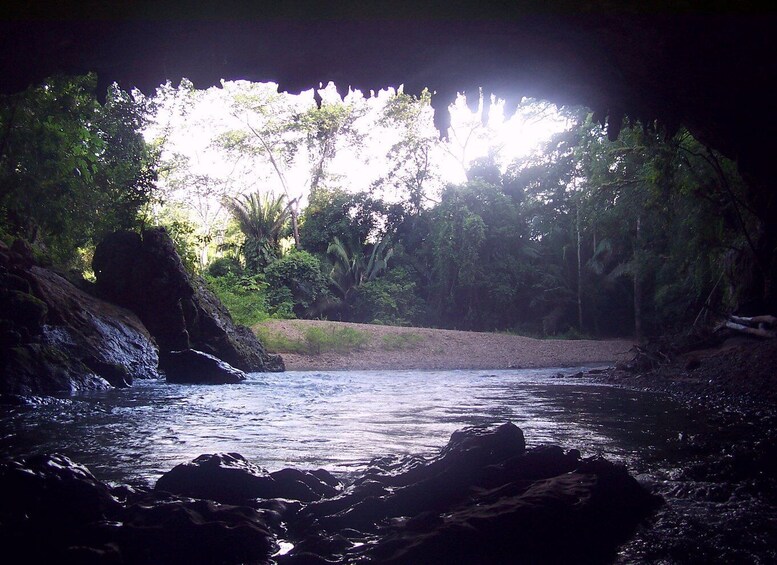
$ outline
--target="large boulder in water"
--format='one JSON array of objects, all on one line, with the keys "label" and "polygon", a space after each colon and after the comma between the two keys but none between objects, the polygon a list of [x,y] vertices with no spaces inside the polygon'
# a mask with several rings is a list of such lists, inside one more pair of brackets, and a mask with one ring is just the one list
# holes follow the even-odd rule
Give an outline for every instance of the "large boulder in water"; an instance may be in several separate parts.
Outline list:
[{"label": "large boulder in water", "polygon": [[0,248],[0,362],[3,377],[0,381],[0,393],[31,394],[129,385],[133,379],[157,377],[158,358],[156,344],[138,317],[130,311],[94,297],[77,287],[59,273],[36,264],[31,252],[18,244],[14,249]]},{"label": "large boulder in water", "polygon": [[337,480],[322,469],[314,473],[288,469],[269,474],[265,469],[249,462],[238,453],[203,454],[189,463],[180,464],[162,476],[156,483],[156,489],[179,495],[201,498],[232,504],[245,504],[254,499],[261,498],[280,498],[308,502],[336,494]]},{"label": "large boulder in water", "polygon": [[108,236],[96,249],[93,261],[93,268],[97,277],[97,290],[100,295],[137,313],[156,340],[162,353],[190,349],[194,349],[213,355],[243,372],[284,370],[280,356],[268,354],[249,329],[235,325],[229,313],[215,296],[208,290],[200,279],[191,277],[185,269],[171,239],[163,227],[143,231],[142,235],[131,232],[117,232]]},{"label": "large boulder in water", "polygon": [[522,431],[511,423],[495,427],[476,427],[458,431],[437,457],[427,460],[416,457],[375,459],[368,470],[337,496],[309,504],[289,520],[289,530],[300,535],[292,552],[278,563],[295,563],[298,558],[303,562],[312,553],[318,558],[341,562],[418,563],[584,563],[612,561],[618,545],[626,541],[640,522],[659,504],[659,500],[644,489],[621,467],[598,458],[584,459],[574,450],[567,452],[556,446],[541,446],[526,450]]},{"label": "large boulder in water", "polygon": [[166,354],[162,357],[160,365],[165,374],[167,382],[191,384],[238,384],[246,380],[246,374],[211,355],[191,349],[172,352]]}]

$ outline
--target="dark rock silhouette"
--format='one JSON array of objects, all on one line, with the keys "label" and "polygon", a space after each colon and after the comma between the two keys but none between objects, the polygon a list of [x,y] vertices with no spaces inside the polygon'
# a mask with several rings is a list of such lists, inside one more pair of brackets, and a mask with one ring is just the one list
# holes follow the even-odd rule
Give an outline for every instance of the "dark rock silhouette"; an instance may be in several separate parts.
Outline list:
[{"label": "dark rock silhouette", "polygon": [[[470,428],[454,433],[448,445],[432,460],[384,458],[373,461],[372,468],[336,497],[308,504],[288,527],[301,538],[290,558],[297,553],[312,553],[328,559],[364,560],[383,563],[434,563],[605,562],[612,559],[615,548],[626,539],[659,502],[628,475],[625,469],[599,458],[581,459],[578,451],[563,452],[558,446],[542,446],[526,451],[522,431],[511,423],[494,428]],[[346,549],[338,549],[340,537],[347,539]],[[378,535],[379,541],[354,547]]]},{"label": "dark rock silhouette", "polygon": [[157,377],[157,349],[152,337],[135,314],[125,309],[96,298],[81,290],[56,272],[38,265],[29,247],[21,244],[12,247],[0,246],[0,363],[2,367],[1,392],[17,394],[29,394],[130,385],[133,379]]},{"label": "dark rock silhouette", "polygon": [[[372,461],[368,469],[342,490],[327,476],[287,469],[270,474],[236,454],[204,455],[163,475],[155,489],[198,498],[209,498],[227,503],[250,505],[277,513],[276,522],[286,524],[280,535],[294,543],[294,550],[275,559],[281,564],[338,562],[419,563],[611,562],[618,545],[628,539],[637,525],[660,503],[620,467],[599,458],[583,459],[576,450],[566,451],[557,446],[542,446],[527,450],[522,431],[511,423],[492,428],[476,427],[455,432],[437,457],[427,460],[415,457],[384,457]],[[256,498],[285,499],[263,502]]]},{"label": "dark rock silhouette", "polygon": [[[386,457],[374,460],[369,468],[345,488],[328,472],[285,469],[271,474],[234,453],[201,456],[162,475],[153,490],[125,486],[111,487],[99,481],[85,468],[60,455],[30,457],[0,462],[0,542],[15,556],[22,550],[30,562],[171,563],[267,563],[271,557],[279,565],[307,563],[604,563],[612,561],[618,548],[660,503],[621,467],[600,458],[581,458],[579,452],[548,445],[526,450],[522,430],[510,423],[495,427],[478,427],[457,431],[438,456],[427,460],[415,457]],[[294,545],[286,554],[274,554],[282,541]]]},{"label": "dark rock silhouette", "polygon": [[169,352],[163,357],[161,366],[168,382],[177,383],[200,384],[238,384],[246,379],[246,374],[213,356],[193,349]]},{"label": "dark rock silhouette", "polygon": [[242,504],[257,498],[281,498],[309,502],[337,494],[338,481],[324,470],[317,471],[317,475],[292,469],[285,469],[272,474],[249,462],[237,453],[202,455],[191,462],[179,465],[161,477],[156,484],[156,489],[180,495],[213,500],[225,503]]},{"label": "dark rock silhouette", "polygon": [[269,371],[284,370],[280,356],[268,354],[250,330],[234,324],[228,312],[216,297],[205,288],[204,283],[191,277],[186,271],[169,236],[163,228],[152,228],[143,232],[142,236],[132,232],[117,232],[107,236],[95,251],[93,266],[97,279],[97,291],[100,296],[130,309],[139,316],[159,345],[163,368],[168,352],[194,349],[212,355],[242,371]]},{"label": "dark rock silhouette", "polygon": [[60,455],[34,457],[0,463],[0,492],[3,502],[0,512],[0,538],[7,555],[23,556],[29,563],[266,563],[277,547],[263,517],[264,512],[244,507],[232,507],[205,500],[184,499],[130,487],[112,488],[98,480],[85,468]]}]

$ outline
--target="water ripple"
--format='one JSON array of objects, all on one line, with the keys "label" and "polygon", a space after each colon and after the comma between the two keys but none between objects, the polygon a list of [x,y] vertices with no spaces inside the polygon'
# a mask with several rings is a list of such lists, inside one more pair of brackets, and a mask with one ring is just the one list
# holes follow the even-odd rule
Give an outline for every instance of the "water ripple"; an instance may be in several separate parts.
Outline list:
[{"label": "water ripple", "polygon": [[92,392],[72,397],[68,401],[30,406],[0,417],[1,446],[7,453],[24,454],[39,451],[60,451],[88,465],[99,477],[113,481],[154,482],[161,472],[206,452],[234,451],[271,470],[287,467],[327,467],[350,475],[373,457],[394,453],[430,454],[436,452],[456,429],[469,425],[512,421],[524,428],[530,445],[550,442],[626,460],[656,439],[650,431],[656,423],[667,423],[666,407],[649,395],[596,386],[576,379],[556,379],[557,369],[540,370],[480,371],[391,371],[291,372],[272,374],[251,374],[244,384],[224,386],[169,385],[160,381],[138,381],[132,389]]}]

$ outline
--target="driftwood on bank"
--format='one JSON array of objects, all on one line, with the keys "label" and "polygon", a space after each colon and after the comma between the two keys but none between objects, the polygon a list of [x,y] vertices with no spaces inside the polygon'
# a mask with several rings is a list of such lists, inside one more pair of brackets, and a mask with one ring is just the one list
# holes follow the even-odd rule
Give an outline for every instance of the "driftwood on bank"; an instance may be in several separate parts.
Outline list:
[{"label": "driftwood on bank", "polygon": [[731,316],[723,325],[723,327],[751,335],[764,338],[773,338],[777,337],[777,331],[774,330],[777,328],[777,317],[769,315],[763,315],[759,316],[749,317]]}]

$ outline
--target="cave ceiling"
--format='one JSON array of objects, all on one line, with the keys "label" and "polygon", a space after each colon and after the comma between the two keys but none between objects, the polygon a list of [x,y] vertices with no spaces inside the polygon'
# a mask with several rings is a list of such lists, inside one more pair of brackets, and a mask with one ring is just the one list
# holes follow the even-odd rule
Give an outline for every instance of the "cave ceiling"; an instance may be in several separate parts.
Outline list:
[{"label": "cave ceiling", "polygon": [[[241,3],[225,1],[216,6],[182,13],[180,5],[162,2],[115,5],[103,2],[60,3],[53,11],[31,5],[11,13],[5,9],[0,24],[0,91],[14,93],[55,73],[97,72],[102,85],[114,82],[149,93],[163,81],[188,77],[198,89],[218,84],[222,78],[277,82],[282,90],[295,93],[333,80],[339,88],[367,91],[404,84],[407,92],[419,93],[425,86],[434,92],[434,107],[445,108],[458,92],[475,93],[480,87],[516,105],[523,96],[542,97],[558,103],[587,105],[608,122],[609,133],[616,136],[623,114],[651,123],[657,120],[670,129],[684,124],[701,140],[740,162],[743,171],[759,184],[769,183],[777,133],[774,112],[775,88],[775,13],[726,9],[725,1],[702,13],[682,6],[670,14],[655,2],[642,3],[640,9],[630,10],[615,2],[518,2],[502,1],[426,3],[399,1],[382,3],[352,2]],[[436,111],[437,126],[444,130],[448,112]]]}]

